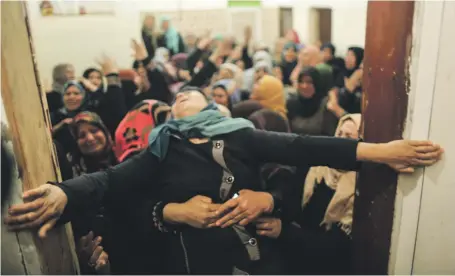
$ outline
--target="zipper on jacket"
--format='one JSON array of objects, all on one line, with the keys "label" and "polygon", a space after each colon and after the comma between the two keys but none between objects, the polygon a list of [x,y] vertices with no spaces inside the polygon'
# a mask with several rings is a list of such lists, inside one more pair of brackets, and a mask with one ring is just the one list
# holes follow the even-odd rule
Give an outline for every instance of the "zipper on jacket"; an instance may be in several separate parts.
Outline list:
[{"label": "zipper on jacket", "polygon": [[182,247],[184,255],[185,261],[185,265],[187,274],[191,274],[189,262],[187,250],[185,245],[183,237],[183,233],[181,232],[180,232],[180,240]]}]

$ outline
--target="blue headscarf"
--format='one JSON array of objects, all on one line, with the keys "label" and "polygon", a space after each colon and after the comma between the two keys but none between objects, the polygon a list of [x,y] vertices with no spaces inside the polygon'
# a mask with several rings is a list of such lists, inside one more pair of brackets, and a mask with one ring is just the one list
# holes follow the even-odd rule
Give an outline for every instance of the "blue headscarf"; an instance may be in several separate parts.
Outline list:
[{"label": "blue headscarf", "polygon": [[254,125],[249,121],[245,119],[239,118],[234,119],[223,116],[219,110],[216,104],[212,103],[197,114],[180,119],[173,119],[153,129],[149,136],[149,148],[153,155],[157,156],[162,161],[166,156],[169,145],[169,139],[172,134],[176,134],[182,136],[187,139],[196,138],[211,138],[218,135],[234,132],[241,129],[250,128],[254,128]]},{"label": "blue headscarf", "polygon": [[171,26],[170,19],[169,17],[163,16],[161,19],[161,24],[166,21],[170,24],[168,28],[164,34],[166,41],[166,45],[168,49],[169,49],[175,54],[179,53],[179,35],[176,29]]}]

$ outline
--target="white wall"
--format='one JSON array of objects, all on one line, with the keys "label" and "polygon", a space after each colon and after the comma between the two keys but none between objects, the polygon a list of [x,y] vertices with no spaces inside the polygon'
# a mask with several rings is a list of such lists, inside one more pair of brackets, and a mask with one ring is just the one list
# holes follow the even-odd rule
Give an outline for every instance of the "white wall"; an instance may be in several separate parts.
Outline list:
[{"label": "white wall", "polygon": [[310,30],[310,16],[309,16],[311,8],[332,8],[332,43],[337,47],[337,55],[344,56],[348,47],[353,46],[359,46],[363,47],[365,42],[367,4],[367,0],[353,0],[349,1],[343,0],[336,1],[332,0],[309,0],[305,1],[294,1],[294,13],[293,18],[294,22],[294,26],[303,42],[311,42],[309,30]]},{"label": "white wall", "polygon": [[[76,66],[76,70],[80,73],[89,66],[95,66],[94,59],[103,53],[114,56],[121,67],[129,67],[131,63],[131,51],[129,46],[131,38],[140,39],[140,12],[146,12],[188,10],[202,10],[227,9],[227,0],[150,0],[144,1],[130,0],[128,1],[117,1],[117,7],[115,16],[99,15],[76,17],[42,17],[39,12],[39,1],[28,1],[28,10],[40,75],[41,79],[51,79],[51,72],[54,65],[60,62],[71,62]],[[346,48],[351,45],[364,45],[366,14],[366,1],[320,0],[263,0],[264,11],[262,21],[267,23],[271,20],[276,20],[279,25],[278,17],[272,9],[281,6],[294,7],[294,27],[300,35],[303,42],[307,42],[309,37],[309,12],[311,7],[328,7],[333,9],[332,16],[332,32],[333,42],[337,46],[339,55],[344,55]],[[258,34],[263,36],[265,41],[271,43],[272,39],[264,37],[269,29],[265,28]],[[277,34],[278,28],[269,28],[270,34]]]},{"label": "white wall", "polygon": [[455,132],[447,123],[455,115],[455,111],[451,106],[455,99],[453,91],[455,87],[455,67],[453,63],[455,56],[452,46],[455,41],[452,29],[455,23],[455,2],[446,1],[435,2],[423,1],[415,3],[415,9],[413,37],[413,48],[411,56],[411,84],[408,113],[404,137],[414,139],[429,139],[442,145],[445,150],[444,158],[437,165],[420,171],[412,176],[401,176],[398,182],[389,268],[389,274],[397,274],[406,275],[415,274],[438,275],[446,274],[455,275],[455,222],[454,218],[455,202],[452,198],[455,194],[455,176],[454,165],[455,147],[453,143]]}]

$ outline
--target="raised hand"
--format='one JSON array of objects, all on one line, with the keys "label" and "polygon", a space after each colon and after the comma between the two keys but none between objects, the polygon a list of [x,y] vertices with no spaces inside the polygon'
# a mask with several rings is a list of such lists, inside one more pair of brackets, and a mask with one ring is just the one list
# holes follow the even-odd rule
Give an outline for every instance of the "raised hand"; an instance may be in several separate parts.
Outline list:
[{"label": "raised hand", "polygon": [[252,30],[251,26],[246,26],[244,29],[244,37],[245,43],[247,43],[251,41],[252,35]]},{"label": "raised hand", "polygon": [[213,40],[211,39],[213,38],[208,37],[204,37],[200,39],[198,43],[197,48],[203,51],[207,50],[211,44]]},{"label": "raised hand", "polygon": [[131,47],[133,51],[132,57],[133,56],[137,61],[141,61],[147,58],[148,56],[147,50],[143,44],[138,42],[134,39],[132,39],[131,42]]},{"label": "raised hand", "polygon": [[119,72],[118,68],[114,60],[106,55],[104,53],[101,58],[95,60],[100,66],[101,67],[104,74],[106,75]]},{"label": "raised hand", "polygon": [[87,79],[82,77],[78,80],[83,84],[85,88],[89,90],[90,92],[94,92],[98,90],[98,87],[91,82]]}]

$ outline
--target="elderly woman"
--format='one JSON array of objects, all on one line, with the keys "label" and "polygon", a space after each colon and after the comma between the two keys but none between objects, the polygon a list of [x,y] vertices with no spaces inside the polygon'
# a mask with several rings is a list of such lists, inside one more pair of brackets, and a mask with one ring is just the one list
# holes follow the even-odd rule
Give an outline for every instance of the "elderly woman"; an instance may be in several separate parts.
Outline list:
[{"label": "elderly woman", "polygon": [[[22,229],[40,226],[39,235],[43,238],[59,219],[62,223],[73,217],[76,211],[88,210],[102,199],[122,205],[135,190],[161,201],[150,210],[150,227],[154,224],[161,229],[170,231],[166,236],[169,243],[163,252],[167,257],[168,272],[175,274],[191,273],[196,274],[267,273],[260,269],[271,260],[267,258],[274,249],[267,239],[258,238],[254,225],[248,224],[262,214],[270,214],[280,209],[282,199],[276,193],[264,191],[261,187],[259,169],[264,162],[298,166],[328,166],[344,170],[353,170],[359,167],[359,160],[388,164],[398,170],[404,170],[415,165],[430,165],[438,160],[442,152],[441,148],[428,141],[397,141],[381,144],[364,143],[356,140],[328,137],[303,137],[298,135],[255,130],[252,123],[243,119],[235,119],[223,117],[213,104],[209,104],[202,92],[195,89],[188,89],[177,94],[172,110],[173,119],[153,130],[149,137],[149,148],[129,160],[106,171],[89,174],[55,185],[45,185],[24,193],[25,203],[11,207],[6,222],[13,229]],[[205,210],[204,225],[198,221],[188,221],[189,214],[193,209]],[[204,195],[197,200],[191,198],[197,195]],[[175,201],[176,205],[164,204]],[[270,273],[278,273],[275,269]]]},{"label": "elderly woman", "polygon": [[[294,274],[311,274],[315,275],[328,274],[336,274],[347,275],[353,273],[351,265],[352,261],[351,247],[352,241],[351,232],[353,217],[356,172],[332,169],[327,167],[312,167],[308,173],[303,187],[299,186],[300,190],[293,193],[297,197],[292,201],[291,208],[298,210],[298,214],[292,219],[296,222],[292,223],[275,218],[265,218],[260,220],[260,225],[269,225],[260,234],[273,238],[277,238],[283,246],[289,263],[287,273]],[[340,121],[335,136],[358,139],[361,119],[360,114],[345,115]],[[305,265],[301,265],[302,260],[305,260]]]},{"label": "elderly woman", "polygon": [[64,84],[71,80],[75,80],[75,70],[73,65],[66,63],[56,65],[53,69],[52,78],[53,78],[52,91],[45,91],[47,92],[46,96],[50,113],[54,112],[63,106],[62,97],[63,90]]}]

